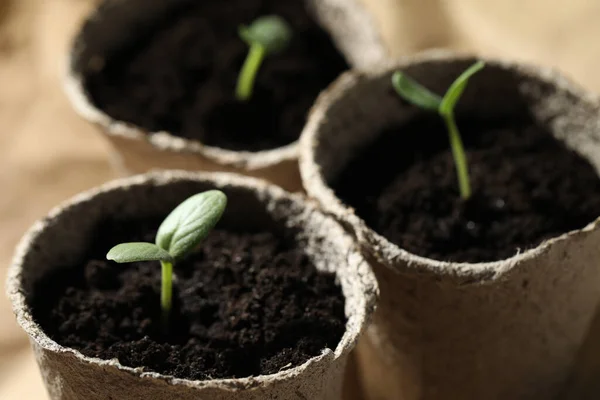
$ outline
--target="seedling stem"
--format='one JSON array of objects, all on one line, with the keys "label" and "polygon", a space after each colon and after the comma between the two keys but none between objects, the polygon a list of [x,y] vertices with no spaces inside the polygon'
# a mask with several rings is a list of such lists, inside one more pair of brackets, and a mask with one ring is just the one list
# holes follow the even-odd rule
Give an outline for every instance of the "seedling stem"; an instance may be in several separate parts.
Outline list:
[{"label": "seedling stem", "polygon": [[238,100],[246,100],[251,98],[257,73],[266,55],[266,50],[264,46],[256,42],[250,45],[249,52],[241,71],[237,84],[236,92]]},{"label": "seedling stem", "polygon": [[455,164],[460,194],[463,199],[469,199],[471,195],[471,189],[469,175],[469,169],[463,144],[453,113],[442,116],[446,124],[449,134],[450,143]]},{"label": "seedling stem", "polygon": [[172,285],[173,263],[165,261],[161,261],[161,312],[163,328],[169,325],[169,315],[172,308]]}]

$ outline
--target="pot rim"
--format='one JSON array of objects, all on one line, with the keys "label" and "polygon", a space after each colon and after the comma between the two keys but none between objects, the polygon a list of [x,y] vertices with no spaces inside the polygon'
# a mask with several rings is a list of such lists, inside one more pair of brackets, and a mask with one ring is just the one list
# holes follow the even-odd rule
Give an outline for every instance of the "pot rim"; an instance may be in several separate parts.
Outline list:
[{"label": "pot rim", "polygon": [[363,219],[358,216],[353,208],[344,204],[325,181],[321,167],[314,160],[315,149],[319,146],[319,127],[328,120],[327,114],[334,103],[359,83],[383,77],[393,71],[412,65],[427,62],[443,61],[447,62],[480,59],[493,66],[518,72],[523,76],[544,81],[574,96],[596,109],[600,108],[597,96],[588,92],[555,69],[465,53],[438,49],[433,49],[415,55],[389,61],[368,71],[349,71],[343,74],[320,95],[312,109],[300,139],[300,170],[304,187],[310,197],[315,199],[327,213],[333,216],[354,234],[362,248],[378,262],[391,267],[395,272],[442,277],[451,282],[462,285],[480,284],[497,280],[515,272],[518,267],[548,251],[556,243],[589,233],[600,227],[600,216],[582,228],[570,231],[544,241],[536,247],[523,251],[503,260],[476,263],[443,261],[417,255],[404,250],[369,227]]},{"label": "pot rim", "polygon": [[[313,204],[300,195],[288,193],[276,186],[258,179],[229,173],[204,173],[173,170],[171,171],[155,171],[130,177],[114,180],[76,195],[52,209],[46,216],[36,221],[28,230],[18,244],[7,275],[6,292],[18,323],[27,334],[29,338],[46,351],[72,355],[77,361],[116,369],[143,379],[153,379],[174,385],[181,385],[198,389],[214,389],[233,391],[245,390],[278,383],[299,376],[321,364],[330,363],[339,358],[355,345],[361,332],[366,328],[370,316],[375,308],[379,292],[375,277],[368,264],[355,247],[352,240],[335,221],[322,212]],[[352,270],[352,286],[361,287],[363,307],[346,316],[348,321],[355,316],[356,322],[355,329],[349,329],[347,324],[344,334],[334,350],[328,348],[324,349],[321,355],[313,357],[302,364],[273,374],[236,378],[205,380],[195,380],[178,378],[156,372],[145,372],[143,367],[128,367],[119,363],[117,359],[108,360],[85,356],[78,350],[60,345],[48,336],[40,325],[35,322],[26,301],[25,294],[22,289],[22,269],[26,256],[41,233],[58,219],[64,211],[74,206],[91,200],[101,194],[113,192],[129,187],[152,185],[159,187],[182,181],[204,182],[214,184],[216,188],[231,187],[257,192],[266,206],[268,200],[289,199],[296,203],[302,202],[305,208],[317,213],[331,221],[331,227],[338,229],[344,238],[342,244],[348,244],[349,250],[347,257],[349,263],[355,264]]]},{"label": "pot rim", "polygon": [[206,145],[197,140],[179,137],[174,135],[167,131],[149,132],[134,124],[114,119],[95,105],[86,93],[81,75],[72,68],[73,50],[68,57],[66,70],[63,74],[63,88],[74,109],[80,117],[100,127],[103,133],[111,137],[122,139],[147,142],[154,148],[162,152],[188,153],[194,155],[199,155],[219,164],[251,171],[262,169],[287,161],[295,161],[298,157],[298,140],[283,146],[272,149],[254,152],[246,151],[237,151]]}]

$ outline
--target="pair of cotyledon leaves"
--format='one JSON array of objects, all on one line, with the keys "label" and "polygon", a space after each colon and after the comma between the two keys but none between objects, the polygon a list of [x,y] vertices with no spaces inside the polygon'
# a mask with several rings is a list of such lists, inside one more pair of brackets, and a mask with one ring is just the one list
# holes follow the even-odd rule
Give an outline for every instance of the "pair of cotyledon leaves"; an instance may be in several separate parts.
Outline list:
[{"label": "pair of cotyledon leaves", "polygon": [[248,26],[240,26],[239,31],[240,37],[250,46],[257,44],[261,46],[270,54],[275,54],[284,50],[289,44],[293,35],[292,30],[288,23],[281,17],[273,15],[257,18],[253,23]]},{"label": "pair of cotyledon leaves", "polygon": [[155,244],[143,242],[122,243],[112,248],[107,255],[107,259],[122,263],[141,261],[159,261],[172,263],[184,257],[192,251],[198,243],[206,237],[221,218],[227,203],[227,197],[223,192],[216,190],[211,190],[191,196],[175,208],[162,223],[157,232]]},{"label": "pair of cotyledon leaves", "polygon": [[248,26],[241,26],[239,29],[239,34],[243,41],[247,43],[249,47],[249,51],[246,59],[239,73],[236,91],[237,100],[246,101],[251,98],[255,80],[259,69],[263,61],[266,56],[279,53],[287,48],[292,38],[292,29],[284,19],[276,15],[271,15],[258,18]]},{"label": "pair of cotyledon leaves", "polygon": [[424,109],[437,112],[443,116],[447,116],[451,115],[456,104],[462,95],[470,78],[485,66],[484,62],[478,61],[460,75],[452,84],[447,91],[443,98],[432,92],[427,89],[401,72],[396,72],[392,77],[392,82],[394,87],[399,94],[408,101],[415,105]]}]

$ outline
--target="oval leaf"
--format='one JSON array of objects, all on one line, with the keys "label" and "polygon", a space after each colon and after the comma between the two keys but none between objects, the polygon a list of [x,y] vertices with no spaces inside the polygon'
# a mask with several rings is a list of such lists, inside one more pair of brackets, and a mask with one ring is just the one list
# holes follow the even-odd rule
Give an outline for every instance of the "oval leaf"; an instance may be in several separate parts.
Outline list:
[{"label": "oval leaf", "polygon": [[220,219],[225,209],[227,202],[227,197],[223,192],[216,190],[211,190],[193,196],[184,201],[171,212],[163,222],[159,228],[156,238],[156,244],[170,253],[174,259],[180,259],[189,253],[202,240],[208,235]]},{"label": "oval leaf", "polygon": [[441,98],[399,71],[396,71],[392,77],[392,83],[394,88],[399,95],[407,101],[421,108],[432,111],[438,111],[442,100]]},{"label": "oval leaf", "polygon": [[130,243],[124,243],[116,245],[107,253],[106,258],[117,262],[118,263],[125,263],[141,261],[161,261],[172,262],[173,258],[167,251],[152,243],[140,242],[132,242]]},{"label": "oval leaf", "polygon": [[470,78],[479,71],[484,68],[485,64],[483,61],[478,61],[462,73],[453,83],[447,91],[442,100],[440,107],[440,115],[448,115],[452,113],[458,101],[462,95]]},{"label": "oval leaf", "polygon": [[293,34],[290,26],[283,18],[274,15],[257,18],[253,23],[248,26],[243,26],[239,28],[239,33],[241,38],[250,45],[257,43],[261,45],[269,53],[278,53],[286,49],[291,41]]}]

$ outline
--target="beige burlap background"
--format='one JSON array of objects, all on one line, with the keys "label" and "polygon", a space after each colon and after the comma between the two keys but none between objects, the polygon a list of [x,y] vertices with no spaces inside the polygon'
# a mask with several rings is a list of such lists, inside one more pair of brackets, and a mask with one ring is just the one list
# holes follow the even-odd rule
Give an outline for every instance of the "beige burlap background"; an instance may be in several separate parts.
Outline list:
[{"label": "beige burlap background", "polygon": [[[52,206],[78,192],[115,177],[109,166],[106,145],[70,108],[60,88],[61,73],[71,34],[98,0],[0,0],[0,275],[3,280],[14,246],[27,227],[37,218],[45,214]],[[600,90],[600,75],[597,71],[600,60],[600,49],[596,44],[600,31],[600,2],[592,0],[433,0],[364,0],[379,22],[383,35],[394,55],[407,54],[430,47],[446,47],[537,62],[558,67],[591,90]],[[26,338],[15,324],[8,302],[0,296],[0,400],[23,399],[46,399]],[[591,346],[587,353],[589,361],[599,360]]]}]

